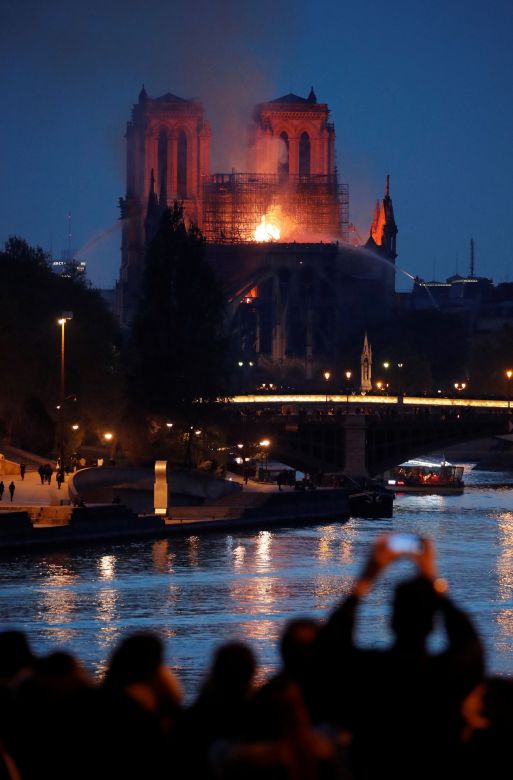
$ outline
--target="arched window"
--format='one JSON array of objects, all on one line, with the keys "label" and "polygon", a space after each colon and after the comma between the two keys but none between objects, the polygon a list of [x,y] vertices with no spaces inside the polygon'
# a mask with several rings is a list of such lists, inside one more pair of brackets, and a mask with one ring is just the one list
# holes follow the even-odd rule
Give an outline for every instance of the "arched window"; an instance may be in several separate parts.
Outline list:
[{"label": "arched window", "polygon": [[278,166],[278,173],[280,177],[286,177],[289,173],[289,140],[286,132],[281,132],[279,139]]},{"label": "arched window", "polygon": [[168,143],[167,136],[165,130],[161,130],[159,134],[158,143],[158,185],[160,192],[160,196],[166,199],[167,197],[167,165]]},{"label": "arched window", "polygon": [[177,193],[179,198],[187,198],[187,139],[184,131],[180,131],[178,138],[177,161]]},{"label": "arched window", "polygon": [[310,141],[308,133],[304,132],[300,137],[299,152],[299,176],[310,176],[310,164],[311,150]]}]

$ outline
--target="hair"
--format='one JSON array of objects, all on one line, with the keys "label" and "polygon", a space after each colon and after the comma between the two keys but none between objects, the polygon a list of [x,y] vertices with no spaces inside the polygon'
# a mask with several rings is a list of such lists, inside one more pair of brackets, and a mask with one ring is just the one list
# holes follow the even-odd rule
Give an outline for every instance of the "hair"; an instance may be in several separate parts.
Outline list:
[{"label": "hair", "polygon": [[392,626],[398,641],[410,643],[423,643],[428,635],[433,630],[435,612],[437,607],[437,597],[431,582],[424,578],[419,577],[401,583],[396,587],[393,607]]},{"label": "hair", "polygon": [[110,664],[105,676],[105,685],[112,687],[122,687],[130,684],[149,680],[162,664],[163,660],[163,646],[159,637],[151,633],[136,633],[125,639],[115,651],[111,659]]}]

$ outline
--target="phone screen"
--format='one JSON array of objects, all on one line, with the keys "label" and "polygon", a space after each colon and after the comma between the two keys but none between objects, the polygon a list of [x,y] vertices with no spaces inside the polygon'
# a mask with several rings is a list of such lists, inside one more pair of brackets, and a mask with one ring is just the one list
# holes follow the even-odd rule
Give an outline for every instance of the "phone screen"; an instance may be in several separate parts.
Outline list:
[{"label": "phone screen", "polygon": [[401,533],[391,534],[388,541],[388,546],[391,551],[398,553],[421,553],[423,549],[423,542],[421,538],[413,534]]}]

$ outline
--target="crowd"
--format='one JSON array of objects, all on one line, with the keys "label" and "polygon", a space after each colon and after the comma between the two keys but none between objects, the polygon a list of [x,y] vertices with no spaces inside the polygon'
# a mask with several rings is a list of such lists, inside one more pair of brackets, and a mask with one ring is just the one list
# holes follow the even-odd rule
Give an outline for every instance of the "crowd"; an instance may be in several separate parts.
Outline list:
[{"label": "crowd", "polygon": [[[0,633],[0,779],[71,778],[164,778],[300,780],[347,780],[469,778],[499,778],[506,774],[513,731],[513,680],[487,677],[482,644],[467,615],[451,601],[445,582],[437,577],[433,544],[426,539],[415,552],[399,552],[391,542],[393,534],[378,538],[363,571],[324,623],[306,617],[288,623],[281,638],[281,669],[263,685],[255,685],[257,662],[249,645],[233,641],[220,646],[196,700],[185,706],[179,681],[164,663],[161,639],[150,633],[131,634],[115,649],[103,679],[95,682],[73,655],[60,651],[36,657],[23,632],[7,631]],[[414,560],[418,571],[413,578],[400,583],[395,591],[391,622],[395,642],[387,650],[363,650],[355,645],[354,635],[359,606],[382,571],[404,553]],[[436,622],[447,635],[443,651],[431,653],[426,642]]]}]

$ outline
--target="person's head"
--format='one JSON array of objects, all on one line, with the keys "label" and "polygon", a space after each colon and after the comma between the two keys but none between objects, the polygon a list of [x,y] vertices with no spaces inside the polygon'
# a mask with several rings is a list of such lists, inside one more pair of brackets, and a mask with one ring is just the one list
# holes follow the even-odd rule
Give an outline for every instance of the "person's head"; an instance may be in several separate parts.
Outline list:
[{"label": "person's head", "polygon": [[425,578],[420,577],[400,583],[396,588],[393,606],[392,628],[396,636],[396,642],[405,645],[423,645],[427,637],[433,628],[435,614],[437,606],[437,596],[430,581]]},{"label": "person's head", "polygon": [[312,661],[315,643],[319,632],[319,626],[317,622],[308,618],[299,618],[288,623],[282,636],[280,647],[284,670],[292,678],[301,677],[304,672],[309,669]]},{"label": "person's head", "polygon": [[8,631],[0,632],[0,679],[9,682],[14,682],[21,675],[34,669],[35,657],[32,652],[28,643],[26,636],[22,631]]},{"label": "person's head", "polygon": [[219,647],[216,652],[209,678],[210,683],[221,689],[244,694],[249,688],[256,670],[256,662],[253,652],[249,646],[240,642],[228,642]]},{"label": "person's head", "polygon": [[110,686],[121,687],[135,683],[148,681],[159,669],[163,662],[163,649],[161,640],[154,634],[141,632],[132,635],[123,640],[114,652],[105,679],[105,683]]}]

